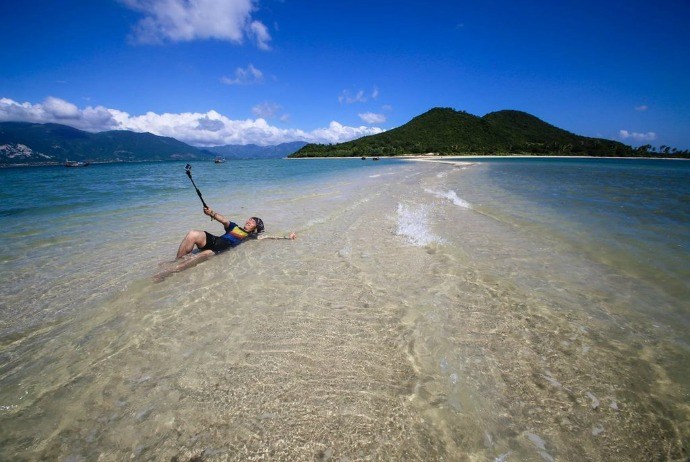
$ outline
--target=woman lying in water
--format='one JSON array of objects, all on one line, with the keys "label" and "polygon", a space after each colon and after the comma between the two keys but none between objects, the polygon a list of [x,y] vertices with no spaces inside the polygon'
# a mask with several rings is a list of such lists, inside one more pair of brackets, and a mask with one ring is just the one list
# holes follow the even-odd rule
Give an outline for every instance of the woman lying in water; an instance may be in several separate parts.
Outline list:
[{"label": "woman lying in water", "polygon": [[[249,239],[288,239],[293,240],[297,235],[293,232],[286,236],[271,236],[262,234],[264,230],[263,221],[257,217],[248,218],[243,227],[241,227],[227,218],[209,208],[204,207],[203,212],[213,220],[217,221],[223,225],[225,233],[219,236],[214,235],[206,231],[190,230],[179,245],[177,255],[172,267],[158,274],[154,278],[159,280],[172,273],[192,267],[216,254],[236,246]],[[196,253],[192,253],[195,247],[200,251]]]}]

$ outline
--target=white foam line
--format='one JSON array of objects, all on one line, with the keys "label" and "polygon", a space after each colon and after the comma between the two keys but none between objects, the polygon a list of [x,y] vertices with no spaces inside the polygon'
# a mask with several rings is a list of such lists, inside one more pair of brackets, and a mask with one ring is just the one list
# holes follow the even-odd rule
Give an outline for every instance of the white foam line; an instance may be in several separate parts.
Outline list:
[{"label": "white foam line", "polygon": [[456,192],[452,190],[446,192],[428,189],[425,189],[425,193],[426,192],[435,196],[436,197],[445,199],[449,200],[454,204],[460,207],[467,209],[472,209],[471,204],[466,201],[458,196]]}]

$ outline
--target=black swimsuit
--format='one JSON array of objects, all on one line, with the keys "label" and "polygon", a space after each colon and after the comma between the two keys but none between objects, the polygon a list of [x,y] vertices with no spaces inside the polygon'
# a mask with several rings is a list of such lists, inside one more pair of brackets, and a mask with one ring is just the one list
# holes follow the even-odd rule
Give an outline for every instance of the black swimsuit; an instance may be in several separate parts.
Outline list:
[{"label": "black swimsuit", "polygon": [[215,252],[220,252],[229,248],[233,246],[231,241],[222,238],[211,234],[205,231],[206,237],[206,243],[204,247],[200,249],[202,251],[207,250],[211,250]]},{"label": "black swimsuit", "polygon": [[206,245],[201,250],[212,250],[215,252],[220,252],[234,246],[239,244],[249,237],[249,233],[235,223],[229,222],[229,226],[225,229],[226,233],[222,236],[218,237],[206,232]]}]

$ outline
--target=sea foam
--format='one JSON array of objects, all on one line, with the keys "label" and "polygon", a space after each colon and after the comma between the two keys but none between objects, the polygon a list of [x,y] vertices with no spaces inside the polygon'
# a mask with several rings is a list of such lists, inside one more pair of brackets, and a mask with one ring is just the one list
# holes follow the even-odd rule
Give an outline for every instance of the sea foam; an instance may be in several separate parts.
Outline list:
[{"label": "sea foam", "polygon": [[431,210],[430,205],[423,205],[413,206],[399,203],[397,210],[397,228],[395,234],[405,237],[412,244],[418,246],[425,246],[435,242],[440,244],[443,240],[431,232],[429,228],[429,217]]},{"label": "sea foam", "polygon": [[470,209],[472,208],[471,204],[466,201],[458,196],[456,192],[452,190],[446,192],[429,189],[425,189],[425,193],[426,192],[435,196],[439,198],[450,200],[453,204],[466,209]]}]

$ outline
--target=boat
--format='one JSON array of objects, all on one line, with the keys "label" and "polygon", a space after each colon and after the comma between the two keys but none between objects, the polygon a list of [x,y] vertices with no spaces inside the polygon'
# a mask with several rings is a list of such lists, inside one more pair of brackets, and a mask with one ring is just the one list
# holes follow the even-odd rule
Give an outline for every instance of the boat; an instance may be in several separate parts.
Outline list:
[{"label": "boat", "polygon": [[89,162],[81,161],[74,161],[66,160],[64,166],[67,167],[85,167],[90,165],[90,163]]},{"label": "boat", "polygon": [[215,158],[214,162],[217,164],[226,162],[225,158],[219,156]]}]

